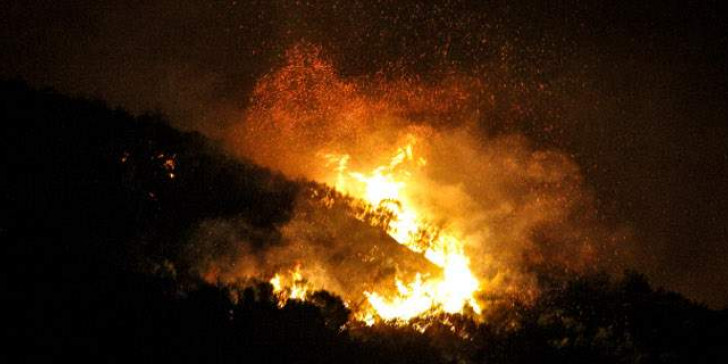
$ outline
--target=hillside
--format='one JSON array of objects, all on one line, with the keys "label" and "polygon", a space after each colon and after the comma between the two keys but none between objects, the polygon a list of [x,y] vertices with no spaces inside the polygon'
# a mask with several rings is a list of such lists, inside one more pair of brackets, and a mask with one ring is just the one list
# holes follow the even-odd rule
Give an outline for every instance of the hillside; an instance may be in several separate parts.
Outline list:
[{"label": "hillside", "polygon": [[[304,181],[292,181],[256,165],[227,156],[219,146],[199,134],[176,131],[159,115],[134,116],[96,101],[70,98],[51,91],[34,91],[18,81],[0,83],[2,143],[0,233],[3,252],[2,274],[3,338],[9,350],[1,354],[17,361],[55,361],[84,358],[106,362],[127,361],[240,362],[255,359],[265,362],[475,362],[498,363],[567,362],[638,362],[642,363],[721,362],[727,353],[728,312],[713,311],[673,293],[653,289],[642,275],[632,272],[618,279],[601,275],[575,276],[566,280],[544,273],[540,278],[543,292],[536,302],[528,305],[512,302],[500,304],[482,324],[457,315],[452,318],[454,331],[434,323],[421,333],[411,327],[346,325],[350,312],[340,298],[321,290],[305,303],[292,301],[280,308],[269,283],[254,280],[244,285],[224,279],[225,258],[235,251],[230,239],[199,238],[205,227],[220,221],[236,221],[234,234],[244,237],[251,251],[280,244],[280,225],[289,221],[305,190],[323,187]],[[332,239],[379,243],[387,256],[405,264],[425,265],[418,257],[409,255],[377,230],[334,209],[321,209],[311,204],[308,225]],[[356,269],[375,271],[377,277],[393,273],[385,263],[360,266],[333,254],[331,260],[342,285],[356,284],[347,280]]]}]

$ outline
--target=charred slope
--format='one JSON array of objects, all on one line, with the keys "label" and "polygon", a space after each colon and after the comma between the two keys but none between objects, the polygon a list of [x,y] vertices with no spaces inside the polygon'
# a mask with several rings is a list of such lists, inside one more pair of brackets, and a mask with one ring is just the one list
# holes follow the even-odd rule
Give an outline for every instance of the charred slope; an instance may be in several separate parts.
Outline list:
[{"label": "charred slope", "polygon": [[[156,116],[134,117],[96,102],[68,98],[49,92],[32,91],[21,83],[0,83],[1,152],[0,179],[0,236],[2,255],[3,340],[7,349],[1,355],[27,361],[44,361],[83,357],[105,361],[223,362],[264,360],[268,362],[444,362],[458,360],[493,363],[572,362],[723,362],[728,328],[726,313],[711,311],[674,294],[653,290],[638,274],[616,282],[604,277],[576,277],[568,281],[543,282],[548,289],[533,306],[507,305],[493,311],[488,323],[477,325],[461,318],[458,324],[469,339],[462,340],[436,324],[423,333],[385,326],[339,331],[349,314],[339,299],[322,291],[308,304],[293,303],[280,310],[266,283],[246,289],[214,287],[200,282],[191,272],[187,243],[202,221],[235,217],[257,233],[251,244],[275,244],[280,237],[276,226],[290,221],[303,185],[288,181],[264,169],[228,158],[199,134],[175,132]],[[376,232],[349,218],[344,225],[335,210],[311,209],[307,217],[325,229],[311,232],[306,240],[323,242],[361,230],[362,240],[376,239]],[[330,256],[331,265],[342,276],[353,275],[348,257]],[[393,247],[385,255],[397,253]]]}]

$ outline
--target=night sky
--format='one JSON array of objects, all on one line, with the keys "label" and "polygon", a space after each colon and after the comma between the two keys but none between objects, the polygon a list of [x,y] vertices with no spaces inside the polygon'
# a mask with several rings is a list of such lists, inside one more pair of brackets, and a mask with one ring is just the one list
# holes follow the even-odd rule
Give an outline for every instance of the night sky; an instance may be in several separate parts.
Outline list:
[{"label": "night sky", "polygon": [[221,138],[228,125],[239,121],[256,80],[280,63],[283,51],[300,40],[319,45],[344,76],[364,76],[376,73],[417,75],[426,80],[449,70],[481,75],[494,95],[492,106],[481,117],[484,131],[492,134],[517,132],[526,134],[537,144],[564,150],[577,160],[596,195],[604,223],[628,227],[634,236],[634,266],[656,283],[718,308],[728,305],[728,142],[728,34],[724,30],[728,18],[719,1],[691,2],[690,6],[668,1],[608,5],[601,1],[566,1],[553,3],[526,1],[167,1],[10,1],[4,1],[0,11],[0,78],[25,80],[35,87],[51,87],[63,93],[96,97],[134,112],[157,111],[167,114],[177,128],[200,131],[213,138]]}]

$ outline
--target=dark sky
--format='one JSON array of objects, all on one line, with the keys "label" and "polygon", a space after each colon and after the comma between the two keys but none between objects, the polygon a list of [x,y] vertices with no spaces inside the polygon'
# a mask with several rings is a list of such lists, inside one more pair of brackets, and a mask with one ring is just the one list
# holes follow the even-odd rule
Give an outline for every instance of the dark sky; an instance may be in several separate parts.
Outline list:
[{"label": "dark sky", "polygon": [[[62,92],[93,96],[134,111],[155,110],[168,114],[177,127],[200,130],[214,137],[238,119],[256,79],[275,67],[285,49],[302,39],[320,45],[344,75],[361,76],[383,70],[432,77],[445,68],[484,76],[498,106],[483,115],[484,128],[492,133],[524,132],[538,143],[567,151],[579,162],[598,199],[604,221],[630,225],[636,234],[635,256],[639,268],[656,283],[717,307],[728,305],[728,102],[728,58],[727,13],[719,2],[635,1],[625,7],[598,1],[535,2],[531,1],[295,1],[273,0],[247,1],[61,1],[5,0],[0,11],[0,78],[21,78],[38,87],[50,86]],[[549,92],[535,92],[545,86]]]}]

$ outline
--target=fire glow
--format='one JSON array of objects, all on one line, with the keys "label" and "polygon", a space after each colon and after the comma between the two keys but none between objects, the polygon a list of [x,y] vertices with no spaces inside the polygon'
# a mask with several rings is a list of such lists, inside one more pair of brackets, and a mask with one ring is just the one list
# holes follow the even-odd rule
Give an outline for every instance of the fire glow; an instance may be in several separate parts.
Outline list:
[{"label": "fire glow", "polygon": [[[478,131],[479,102],[487,100],[481,79],[457,74],[431,84],[414,78],[342,78],[316,47],[300,46],[287,51],[287,64],[259,79],[243,121],[230,133],[230,148],[240,156],[293,177],[315,182],[331,190],[305,190],[291,220],[280,227],[282,244],[257,251],[241,250],[236,266],[210,278],[232,282],[241,277],[255,277],[269,281],[283,306],[289,299],[306,300],[309,294],[321,288],[341,296],[356,320],[369,324],[382,321],[404,324],[456,314],[482,318],[498,299],[532,300],[540,289],[528,266],[545,262],[563,267],[563,271],[576,272],[597,267],[600,250],[622,240],[594,221],[591,196],[582,186],[582,176],[573,159],[558,151],[535,149],[522,135],[485,136]],[[553,241],[564,242],[556,248],[546,243]],[[204,270],[220,269],[219,264]]]},{"label": "fire glow", "polygon": [[269,282],[272,286],[274,291],[279,297],[279,306],[283,307],[289,299],[296,300],[305,300],[311,290],[307,282],[302,275],[300,271],[300,265],[297,265],[294,269],[286,273],[276,273],[273,278],[271,278]]},{"label": "fire glow", "polygon": [[364,292],[373,311],[358,315],[369,320],[373,314],[384,320],[409,320],[416,317],[443,312],[450,313],[462,313],[467,306],[478,314],[482,311],[474,296],[479,288],[479,283],[469,267],[470,259],[465,255],[464,244],[453,236],[451,232],[432,228],[427,222],[427,218],[416,208],[408,186],[416,183],[412,169],[424,168],[427,163],[423,157],[415,158],[414,151],[417,140],[408,134],[409,143],[399,148],[388,164],[381,165],[368,173],[348,171],[347,162],[352,158],[347,154],[338,156],[330,154],[325,155],[337,171],[336,177],[331,181],[340,192],[365,200],[372,208],[381,208],[390,213],[391,217],[385,227],[389,235],[399,243],[416,253],[423,254],[429,261],[442,269],[442,277],[433,277],[417,272],[413,281],[407,282],[397,277],[394,283],[398,295],[392,297],[376,292]]},{"label": "fire glow", "polygon": [[[422,142],[417,134],[395,127],[390,130],[402,142],[395,146],[367,152],[366,162],[349,148],[344,152],[337,148],[321,147],[315,154],[317,163],[314,179],[357,201],[362,205],[361,212],[356,218],[365,222],[367,216],[379,216],[374,222],[395,241],[439,268],[439,272],[397,272],[385,293],[373,287],[359,293],[367,302],[355,306],[354,318],[370,324],[378,320],[403,323],[415,318],[432,317],[444,313],[472,313],[479,315],[482,310],[475,297],[482,286],[470,267],[471,261],[466,252],[465,243],[457,232],[436,224],[437,215],[431,216],[420,204],[422,193],[431,194],[420,180],[428,164],[427,158],[418,154]],[[331,109],[336,107],[347,120],[345,128],[360,134],[363,120],[382,117],[398,108],[392,104],[372,102],[359,97],[355,86],[339,82],[330,64],[318,58],[318,50],[295,48],[288,54],[290,65],[262,80],[256,91],[263,100],[274,95],[290,95],[289,102],[271,106],[274,110],[274,124],[259,124],[266,116],[256,118],[256,132],[288,133],[310,121],[325,119],[336,120],[317,108]],[[305,300],[307,279],[301,275],[301,268],[298,264],[294,270],[277,272],[270,280],[282,306],[289,299]],[[254,153],[262,164],[276,164],[279,158],[255,145]],[[294,135],[297,144],[306,139],[319,141],[321,134]],[[299,103],[312,94],[325,105]],[[302,95],[295,94],[302,85],[314,86]],[[343,94],[343,100],[337,100],[335,94]],[[373,137],[364,144],[377,143]],[[424,105],[430,100],[418,100]],[[290,84],[297,85],[291,91]]]},{"label": "fire glow", "polygon": [[[417,183],[415,171],[427,167],[426,159],[415,156],[416,137],[407,134],[407,144],[397,149],[390,161],[367,173],[349,171],[348,162],[353,158],[348,154],[322,153],[323,160],[335,172],[327,182],[340,192],[365,202],[366,208],[358,218],[363,219],[366,214],[376,210],[389,216],[383,227],[393,239],[413,252],[422,255],[433,264],[442,269],[442,275],[435,276],[417,271],[413,280],[407,281],[397,276],[392,284],[396,289],[396,295],[389,295],[374,291],[363,291],[369,305],[354,314],[358,320],[371,324],[377,319],[388,321],[405,322],[412,319],[438,315],[442,313],[463,313],[467,308],[476,314],[481,314],[481,308],[474,297],[481,285],[469,267],[470,261],[465,252],[464,244],[449,231],[433,227],[413,203],[414,197],[407,187]],[[280,298],[279,305],[283,306],[288,299],[304,300],[311,290],[298,265],[292,271],[276,273],[269,281]]]}]

